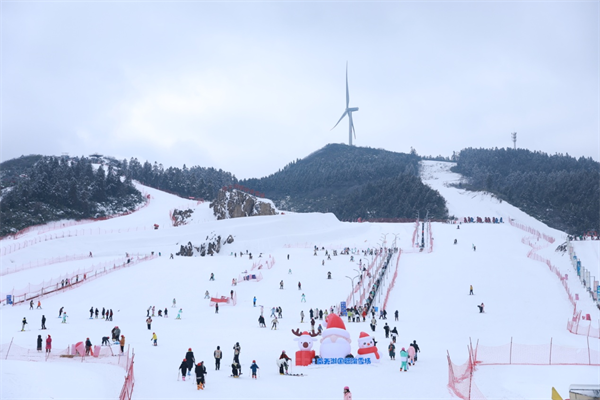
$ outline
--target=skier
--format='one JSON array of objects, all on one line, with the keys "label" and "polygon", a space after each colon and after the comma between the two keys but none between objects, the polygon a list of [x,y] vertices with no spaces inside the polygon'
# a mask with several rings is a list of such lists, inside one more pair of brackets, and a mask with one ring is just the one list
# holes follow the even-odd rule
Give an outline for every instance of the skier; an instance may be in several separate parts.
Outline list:
[{"label": "skier", "polygon": [[159,309],[158,312],[158,317],[163,317],[162,310],[163,309]]},{"label": "skier", "polygon": [[50,335],[49,334],[46,340],[46,353],[50,353],[51,352],[52,344],[52,339]]},{"label": "skier", "polygon": [[385,332],[385,338],[389,338],[390,327],[389,327],[387,323],[386,322],[383,328]]},{"label": "skier", "polygon": [[257,379],[257,370],[260,369],[256,363],[256,362],[257,361],[253,360],[251,365],[250,368],[252,372],[252,379]]},{"label": "skier", "polygon": [[94,318],[93,317],[94,309],[94,307],[92,306],[89,311],[90,313],[90,319]]},{"label": "skier", "polygon": [[259,327],[266,327],[266,325],[265,321],[264,316],[260,315],[262,316],[259,316],[258,323],[259,321]]},{"label": "skier", "polygon": [[150,317],[149,316],[146,320],[148,330],[152,330],[151,329],[152,318]]},{"label": "skier", "polygon": [[280,289],[283,289],[284,288],[284,284],[282,279],[280,282]]},{"label": "skier", "polygon": [[182,376],[182,380],[185,381],[185,378],[188,371],[188,363],[185,357],[179,367],[179,369],[181,372]]},{"label": "skier", "polygon": [[124,335],[121,335],[121,338],[119,342],[121,353],[122,355],[124,352],[125,339]]},{"label": "skier", "polygon": [[147,317],[150,317],[150,312],[152,308],[150,305],[147,310]]},{"label": "skier", "polygon": [[393,342],[390,342],[389,346],[388,347],[389,355],[391,360],[395,360],[395,346]]},{"label": "skier", "polygon": [[34,303],[33,300],[30,300],[30,310],[33,310]]},{"label": "skier", "polygon": [[204,299],[206,299],[210,298],[210,295],[208,289],[205,293],[205,295]]},{"label": "skier", "polygon": [[304,311],[302,310],[300,314],[301,318],[301,323],[303,323],[304,315]]},{"label": "skier", "polygon": [[482,313],[484,312],[484,303],[480,303],[482,304],[477,306],[479,308],[479,312]]},{"label": "skier", "polygon": [[272,324],[271,330],[277,330],[277,327],[278,321],[277,317],[274,317],[272,321],[271,320]]},{"label": "skier", "polygon": [[256,307],[256,300],[257,300],[255,295],[253,298],[253,307]]},{"label": "skier", "polygon": [[113,320],[113,312],[111,308],[108,313],[109,314],[108,316],[108,320],[111,321]]},{"label": "skier", "polygon": [[41,329],[44,330],[46,329],[45,322],[46,322],[46,318],[43,314],[41,322]]},{"label": "skier", "polygon": [[413,343],[410,344],[411,347],[414,347],[415,351],[414,359],[414,363],[416,363],[418,355],[416,354],[421,351],[417,343],[416,344],[416,340],[414,340]]},{"label": "skier", "polygon": [[97,307],[95,310],[95,319],[98,319],[99,313],[99,311]]},{"label": "skier", "polygon": [[195,358],[193,352],[191,348],[188,348],[188,351],[186,352],[185,359],[186,359],[188,363],[188,367],[189,373],[188,371],[188,376],[191,375],[191,371],[195,363]]},{"label": "skier", "polygon": [[41,336],[42,335],[38,335],[37,342],[37,351],[40,352],[42,351],[42,344],[43,340]]},{"label": "skier", "polygon": [[153,341],[153,345],[156,346],[157,346],[157,336],[155,332],[153,332],[153,334],[151,338],[151,341]]},{"label": "skier", "polygon": [[241,351],[241,347],[238,342],[237,341],[233,348],[234,352],[234,357],[233,359],[235,363],[239,363],[239,355]]},{"label": "skier", "polygon": [[470,290],[469,295],[474,295],[473,291],[473,287],[474,286],[470,285]]},{"label": "skier", "polygon": [[399,313],[397,309],[394,314],[395,316],[395,321],[398,321]]},{"label": "skier", "polygon": [[283,349],[282,353],[279,358],[279,371],[280,375],[284,375],[284,368],[285,370],[285,374],[287,374],[288,366],[288,361],[291,361],[291,359],[286,353]]},{"label": "skier", "polygon": [[395,326],[390,332],[392,335],[392,339],[395,344],[396,342],[396,338],[398,334],[397,328]]},{"label": "skier", "polygon": [[408,354],[405,349],[403,347],[400,353],[401,364],[400,371],[401,373],[404,369],[405,373],[408,369],[407,360],[408,362]]},{"label": "skier", "polygon": [[22,321],[22,330],[20,331],[24,331],[25,329],[25,325],[27,325],[28,324],[26,318],[24,317]]},{"label": "skier", "polygon": [[219,309],[218,303],[215,303],[215,313],[219,314],[218,313]]},{"label": "skier", "polygon": [[35,309],[42,309],[41,305],[41,301],[38,301],[37,308]]},{"label": "skier", "polygon": [[59,310],[59,317],[58,315],[59,319],[62,315],[64,307],[61,307]]},{"label": "skier", "polygon": [[182,320],[181,319],[182,309],[179,309],[176,319]]},{"label": "skier", "polygon": [[331,279],[331,272],[328,272],[327,275],[327,279]]},{"label": "skier", "polygon": [[152,316],[155,316],[155,306],[152,306]]},{"label": "skier", "polygon": [[206,368],[205,367],[203,363],[203,361],[202,361],[196,365],[195,369],[197,388],[198,390],[203,389],[204,389],[205,381],[205,374],[207,374]]},{"label": "skier", "polygon": [[407,353],[408,351],[408,357],[409,357],[408,361],[409,365],[413,366],[415,363],[414,357],[415,357],[416,352],[415,348],[411,345],[410,344]]},{"label": "skier", "polygon": [[301,297],[301,302],[306,302],[305,294],[303,293]]},{"label": "skier", "polygon": [[112,339],[114,342],[118,342],[121,331],[118,326],[115,326],[111,332],[112,334]]},{"label": "skier", "polygon": [[210,279],[208,280],[213,281],[215,280],[214,275],[214,273],[211,273],[210,278]]},{"label": "skier", "polygon": [[86,338],[85,344],[85,348],[86,356],[89,356],[91,351],[92,345],[92,344],[89,338]]},{"label": "skier", "polygon": [[301,282],[298,282],[298,290],[301,290]]},{"label": "skier", "polygon": [[222,351],[220,350],[220,346],[217,346],[217,348],[214,352],[215,364],[215,370],[220,370],[220,363],[222,356]]},{"label": "skier", "polygon": [[176,299],[174,298],[173,297],[172,308],[176,308]]},{"label": "skier", "polygon": [[373,332],[375,332],[376,328],[377,321],[376,318],[373,317],[370,325]]},{"label": "skier", "polygon": [[168,310],[165,306],[164,315],[165,316],[163,317],[168,318]]},{"label": "skier", "polygon": [[342,400],[352,400],[352,395],[350,391],[348,386],[344,387],[344,399]]}]

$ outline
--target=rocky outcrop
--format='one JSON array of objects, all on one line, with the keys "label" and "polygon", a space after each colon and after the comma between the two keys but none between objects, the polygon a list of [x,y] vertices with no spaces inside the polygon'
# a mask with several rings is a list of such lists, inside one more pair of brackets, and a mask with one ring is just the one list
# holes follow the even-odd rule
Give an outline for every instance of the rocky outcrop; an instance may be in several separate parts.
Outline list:
[{"label": "rocky outcrop", "polygon": [[193,245],[190,241],[185,245],[180,245],[180,251],[175,254],[178,256],[184,256],[191,257],[195,255],[199,255],[203,257],[208,255],[211,256],[215,254],[220,252],[221,248],[226,244],[230,244],[234,242],[234,239],[232,235],[230,235],[225,239],[218,235],[213,232],[208,236],[206,238],[204,242],[197,245]]},{"label": "rocky outcrop", "polygon": [[209,204],[218,220],[224,219],[263,215],[274,215],[278,214],[276,209],[272,202],[268,200],[260,199],[254,196],[235,189],[225,190],[221,189],[218,194],[216,199]]}]

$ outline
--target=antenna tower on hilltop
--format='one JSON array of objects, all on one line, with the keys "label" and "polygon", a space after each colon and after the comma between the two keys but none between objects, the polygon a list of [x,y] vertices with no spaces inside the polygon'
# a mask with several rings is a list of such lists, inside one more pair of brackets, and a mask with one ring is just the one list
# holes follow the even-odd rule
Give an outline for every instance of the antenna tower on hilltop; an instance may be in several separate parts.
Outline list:
[{"label": "antenna tower on hilltop", "polygon": [[360,109],[357,107],[349,108],[349,100],[348,77],[348,62],[346,68],[346,108],[342,116],[331,130],[333,130],[346,115],[348,115],[349,121],[349,146],[352,146],[352,136],[354,132],[354,138],[356,138],[355,133],[352,116],[352,112],[358,111]]},{"label": "antenna tower on hilltop", "polygon": [[515,151],[516,149],[517,133],[518,132],[515,132],[511,133],[511,135],[514,146]]}]

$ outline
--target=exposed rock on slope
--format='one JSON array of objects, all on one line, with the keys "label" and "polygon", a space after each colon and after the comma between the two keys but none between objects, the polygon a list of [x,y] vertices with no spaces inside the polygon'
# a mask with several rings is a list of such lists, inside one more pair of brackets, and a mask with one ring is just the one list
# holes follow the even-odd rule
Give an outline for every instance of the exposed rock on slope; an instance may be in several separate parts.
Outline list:
[{"label": "exposed rock on slope", "polygon": [[260,199],[251,195],[235,189],[227,190],[221,189],[218,193],[217,198],[209,204],[218,220],[224,219],[263,215],[276,215],[277,211],[272,203],[268,200]]}]

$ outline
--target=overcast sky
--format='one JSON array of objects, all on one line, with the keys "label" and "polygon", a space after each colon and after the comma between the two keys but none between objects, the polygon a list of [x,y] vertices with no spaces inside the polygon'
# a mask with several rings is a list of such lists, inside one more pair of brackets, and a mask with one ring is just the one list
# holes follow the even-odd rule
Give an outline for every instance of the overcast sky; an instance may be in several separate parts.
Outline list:
[{"label": "overcast sky", "polygon": [[345,109],[345,65],[349,65],[350,106],[361,108],[353,114],[356,131],[355,145],[408,153],[413,146],[420,155],[449,155],[466,147],[512,147],[511,132],[518,132],[517,147],[599,159],[599,2],[225,2],[2,2],[2,77],[1,160],[28,154],[85,156],[96,152],[121,159],[135,157],[169,166],[196,165],[223,169],[243,178],[268,176],[297,158],[302,158],[329,143],[348,143],[348,120],[331,130]]}]

